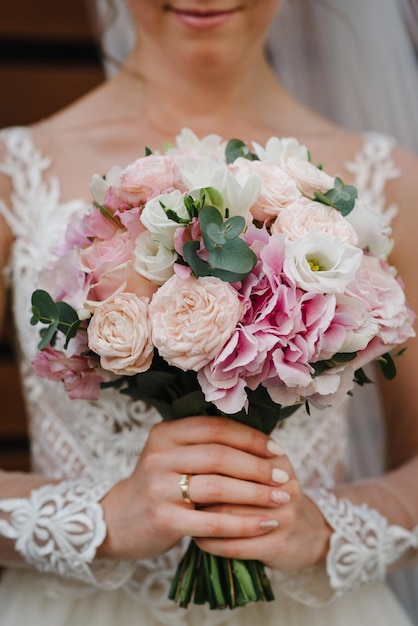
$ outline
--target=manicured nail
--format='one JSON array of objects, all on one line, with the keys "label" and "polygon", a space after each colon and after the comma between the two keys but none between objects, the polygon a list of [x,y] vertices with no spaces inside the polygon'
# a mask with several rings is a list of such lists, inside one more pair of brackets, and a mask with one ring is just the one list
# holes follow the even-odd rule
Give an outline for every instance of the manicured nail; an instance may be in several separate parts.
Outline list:
[{"label": "manicured nail", "polygon": [[286,492],[278,490],[273,490],[271,494],[271,497],[272,501],[278,504],[283,504],[287,503],[291,500],[291,496]]},{"label": "manicured nail", "polygon": [[286,471],[279,468],[274,468],[272,472],[272,481],[281,484],[283,484],[289,481],[290,477],[288,473]]},{"label": "manicured nail", "polygon": [[285,449],[276,441],[272,439],[269,439],[267,443],[267,448],[270,453],[276,456],[284,456],[286,453]]},{"label": "manicured nail", "polygon": [[260,526],[261,530],[271,530],[275,529],[279,527],[279,522],[276,520],[262,520],[264,521],[260,522]]}]

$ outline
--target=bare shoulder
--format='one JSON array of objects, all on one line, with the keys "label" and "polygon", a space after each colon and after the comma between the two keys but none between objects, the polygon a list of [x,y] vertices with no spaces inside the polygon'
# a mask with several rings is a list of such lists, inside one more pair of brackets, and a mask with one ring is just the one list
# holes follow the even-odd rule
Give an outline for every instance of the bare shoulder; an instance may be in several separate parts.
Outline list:
[{"label": "bare shoulder", "polygon": [[[8,259],[13,238],[12,232],[3,216],[0,213],[0,268],[3,268],[6,264]],[[11,201],[12,185],[9,177],[4,174],[0,171],[0,201],[7,210],[11,208]],[[6,151],[4,142],[0,135],[0,163],[4,163]]]}]

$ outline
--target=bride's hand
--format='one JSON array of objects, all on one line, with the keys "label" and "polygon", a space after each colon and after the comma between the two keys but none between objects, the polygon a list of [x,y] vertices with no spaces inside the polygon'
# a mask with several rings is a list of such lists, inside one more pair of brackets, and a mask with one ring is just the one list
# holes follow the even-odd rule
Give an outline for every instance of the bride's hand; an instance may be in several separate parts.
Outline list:
[{"label": "bride's hand", "polygon": [[[136,468],[130,477],[117,483],[102,501],[108,533],[98,552],[97,557],[136,559],[152,558],[164,553],[185,536],[202,537],[212,540],[229,538],[233,541],[265,536],[277,527],[277,508],[283,506],[282,502],[296,497],[297,484],[295,480],[287,480],[286,471],[277,466],[277,450],[267,436],[251,428],[226,418],[208,417],[191,417],[172,422],[160,423],[152,429]],[[181,475],[190,475],[189,491],[193,504],[184,501],[179,484]],[[231,507],[222,511],[212,509],[200,510],[201,505],[214,505],[221,503]],[[244,516],[236,505],[252,507]]]},{"label": "bride's hand", "polygon": [[[303,493],[288,458],[280,454],[274,461],[276,479],[282,480],[288,476],[288,480],[277,486],[279,499],[283,499],[283,503],[274,509],[266,508],[262,501],[255,498],[251,505],[223,504],[205,506],[205,511],[242,516],[267,514],[277,522],[279,526],[266,535],[257,537],[246,537],[242,535],[230,538],[226,537],[222,538],[208,537],[194,539],[200,548],[215,555],[239,559],[260,560],[268,566],[284,573],[290,573],[325,561],[329,546],[329,539],[332,531],[313,501]],[[290,499],[283,498],[282,493],[288,494]]]}]

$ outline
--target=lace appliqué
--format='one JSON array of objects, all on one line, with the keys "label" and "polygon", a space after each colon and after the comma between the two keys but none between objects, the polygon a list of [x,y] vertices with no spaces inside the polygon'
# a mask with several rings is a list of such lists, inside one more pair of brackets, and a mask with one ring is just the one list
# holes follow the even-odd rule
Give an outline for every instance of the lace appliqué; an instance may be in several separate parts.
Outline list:
[{"label": "lace appliqu\u00e9", "polygon": [[53,573],[63,577],[73,578],[100,588],[114,588],[123,584],[132,573],[132,567],[126,562],[117,562],[97,559],[91,568],[97,548],[105,539],[106,529],[102,507],[98,501],[111,489],[112,483],[105,481],[95,485],[87,480],[63,481],[55,485],[46,485],[32,491],[28,498],[7,499],[0,501],[0,513],[8,514],[5,519],[0,519],[0,534],[15,541],[15,548],[25,560],[43,573]]},{"label": "lace appliqu\u00e9", "polygon": [[307,491],[308,496],[315,502],[324,517],[333,530],[330,541],[330,547],[327,557],[327,571],[334,598],[340,597],[349,591],[356,589],[367,583],[385,579],[389,566],[396,562],[410,550],[418,548],[418,527],[411,532],[404,528],[397,525],[389,525],[388,520],[376,510],[364,505],[355,505],[345,498],[338,499],[335,494],[324,489]]}]

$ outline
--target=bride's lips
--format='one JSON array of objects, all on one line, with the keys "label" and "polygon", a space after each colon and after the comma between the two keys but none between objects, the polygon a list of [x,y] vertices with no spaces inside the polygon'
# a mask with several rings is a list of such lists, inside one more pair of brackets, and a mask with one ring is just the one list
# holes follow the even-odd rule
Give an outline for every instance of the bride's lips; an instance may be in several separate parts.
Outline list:
[{"label": "bride's lips", "polygon": [[174,14],[177,19],[184,25],[190,28],[200,30],[214,28],[222,25],[228,22],[240,10],[236,8],[225,10],[207,10],[203,11],[194,9],[179,9],[169,6],[166,8]]}]

